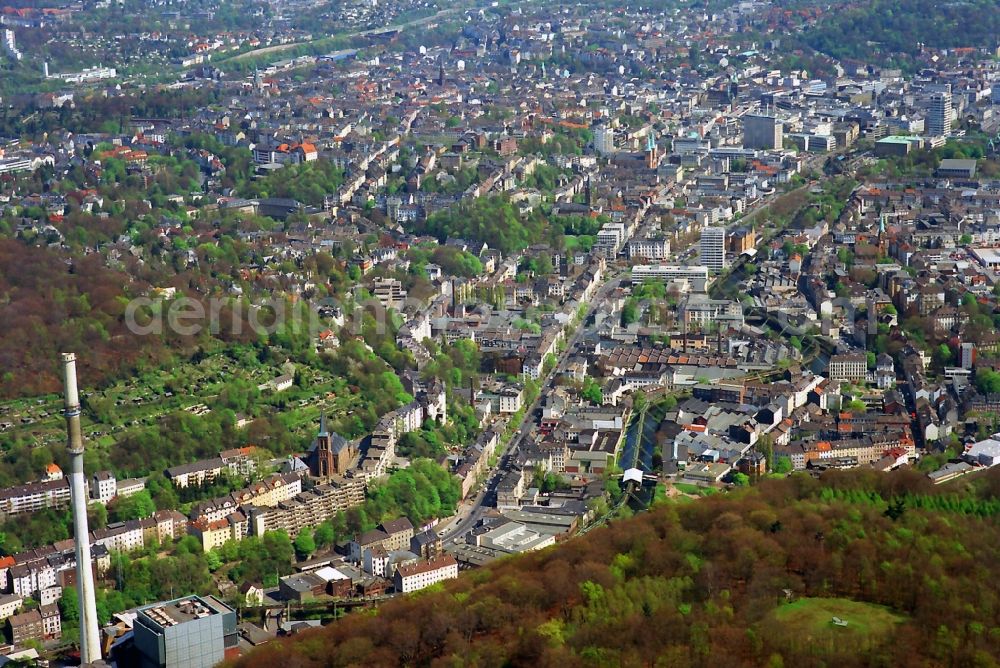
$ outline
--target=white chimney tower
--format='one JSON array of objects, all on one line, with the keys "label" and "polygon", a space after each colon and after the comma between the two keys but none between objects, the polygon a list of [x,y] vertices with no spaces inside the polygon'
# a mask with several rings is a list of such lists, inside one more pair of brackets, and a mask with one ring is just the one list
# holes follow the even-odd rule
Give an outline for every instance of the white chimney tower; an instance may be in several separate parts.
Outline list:
[{"label": "white chimney tower", "polygon": [[81,661],[84,666],[101,659],[99,628],[96,610],[95,587],[90,546],[87,513],[86,480],[84,473],[84,451],[80,421],[80,410],[74,353],[64,353],[61,358],[64,366],[65,390],[64,412],[68,437],[67,446],[71,459],[71,469],[70,484],[76,548],[76,570],[80,610],[80,641]]}]

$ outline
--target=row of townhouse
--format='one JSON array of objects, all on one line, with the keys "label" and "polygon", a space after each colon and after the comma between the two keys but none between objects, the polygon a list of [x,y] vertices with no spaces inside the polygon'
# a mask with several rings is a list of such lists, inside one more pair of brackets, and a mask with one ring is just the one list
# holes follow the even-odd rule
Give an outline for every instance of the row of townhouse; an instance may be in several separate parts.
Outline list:
[{"label": "row of townhouse", "polygon": [[168,468],[165,472],[165,476],[172,482],[175,487],[182,488],[190,486],[197,486],[211,483],[224,473],[242,476],[249,476],[256,470],[255,447],[249,446],[223,451],[219,456]]},{"label": "row of townhouse", "polygon": [[[20,553],[0,559],[0,591],[26,597],[34,597],[45,603],[59,599],[59,588],[73,585],[76,580],[75,570],[76,566],[75,541],[70,539],[52,545]],[[91,533],[92,557],[95,575],[100,576],[109,570],[111,563],[111,552],[124,552],[140,549],[153,540],[161,542],[172,540],[184,534],[187,523],[186,517],[175,511],[157,511],[151,518],[114,524]]]},{"label": "row of townhouse", "polygon": [[865,436],[860,438],[831,441],[821,441],[802,447],[802,456],[792,456],[794,468],[804,468],[811,463],[818,464],[833,460],[850,460],[860,466],[870,465],[882,458],[888,452],[899,447],[911,461],[915,454],[915,447],[912,439],[904,431],[896,434],[885,434],[877,436]]},{"label": "row of townhouse", "polygon": [[415,397],[413,401],[385,415],[381,418],[373,431],[369,446],[359,466],[366,482],[386,476],[395,458],[395,447],[398,440],[402,435],[420,429],[426,419],[444,422],[447,418],[446,392],[443,384],[438,381],[427,383],[408,373],[404,378],[404,388]]},{"label": "row of townhouse", "polygon": [[108,551],[127,552],[142,549],[150,540],[162,543],[184,535],[187,519],[179,511],[156,511],[150,518],[109,524],[103,529],[96,530],[91,533],[92,544],[104,546]]},{"label": "row of townhouse", "polygon": [[302,477],[297,473],[274,474],[265,480],[252,483],[245,488],[215,499],[199,503],[192,507],[189,518],[193,521],[203,520],[210,523],[220,521],[243,506],[249,505],[270,507],[294,497],[302,491]]},{"label": "row of townhouse", "polygon": [[47,508],[67,507],[70,502],[70,487],[68,479],[61,477],[57,479],[29,483],[0,490],[0,515],[5,518],[21,514],[34,512]]},{"label": "row of townhouse", "polygon": [[[51,465],[51,469],[55,471],[48,479],[7,488],[0,490],[0,516],[9,517],[38,511],[47,508],[60,508],[69,506],[71,497],[69,480],[63,476],[57,466]],[[103,471],[94,475],[92,481],[88,486],[87,495],[94,500],[106,504],[118,496],[129,496],[145,489],[145,479],[140,478],[118,480],[109,471]]]},{"label": "row of townhouse", "polygon": [[304,528],[315,526],[343,511],[363,503],[365,499],[365,480],[361,478],[344,478],[332,475],[328,482],[318,485],[272,507],[251,506],[247,508],[249,519],[248,531],[260,537],[266,531],[285,530],[293,539]]},{"label": "row of townhouse", "polygon": [[463,499],[467,497],[475,486],[478,480],[489,470],[490,461],[493,457],[500,442],[501,431],[497,428],[491,428],[480,434],[475,443],[467,448],[458,460],[458,463],[453,472],[460,482]]},{"label": "row of townhouse", "polygon": [[202,548],[205,552],[220,547],[230,541],[241,541],[248,535],[248,520],[246,514],[240,510],[236,510],[219,520],[211,520],[203,518],[190,522],[187,533],[194,536],[201,542]]}]

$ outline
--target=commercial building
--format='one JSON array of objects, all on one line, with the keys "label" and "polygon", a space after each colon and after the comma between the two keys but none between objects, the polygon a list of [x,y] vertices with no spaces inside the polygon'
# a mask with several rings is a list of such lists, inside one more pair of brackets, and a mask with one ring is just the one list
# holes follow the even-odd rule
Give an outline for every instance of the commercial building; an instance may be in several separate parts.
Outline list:
[{"label": "commercial building", "polygon": [[631,268],[632,285],[640,285],[648,281],[669,282],[679,282],[686,283],[693,291],[703,291],[707,288],[709,280],[709,271],[707,266],[661,265],[636,265]]},{"label": "commercial building", "polygon": [[935,172],[937,176],[943,178],[958,178],[971,179],[975,177],[977,162],[975,159],[943,159]]},{"label": "commercial building", "polygon": [[995,270],[1000,269],[1000,253],[996,249],[988,248],[973,248],[969,249],[971,253],[984,268]]},{"label": "commercial building", "polygon": [[705,227],[701,232],[699,251],[701,263],[710,270],[715,272],[722,271],[727,266],[726,257],[726,229],[722,227]]},{"label": "commercial building", "polygon": [[664,260],[668,259],[671,251],[671,245],[669,239],[662,237],[656,237],[652,238],[643,238],[630,240],[627,245],[627,250],[629,259],[642,258],[649,260]]},{"label": "commercial building", "polygon": [[457,578],[458,574],[458,562],[449,554],[432,559],[419,561],[399,566],[394,576],[395,589],[399,592],[407,593],[419,590],[445,580]]},{"label": "commercial building", "polygon": [[831,356],[829,364],[829,375],[832,380],[865,380],[867,373],[867,360],[865,355],[861,354],[843,354]]},{"label": "commercial building", "polygon": [[949,90],[940,91],[932,94],[930,98],[930,105],[927,120],[927,134],[934,136],[945,136],[949,134],[951,130],[952,106],[952,97],[949,85]]},{"label": "commercial building", "polygon": [[902,157],[908,155],[910,151],[920,148],[922,141],[919,137],[892,135],[878,140],[875,144],[875,155],[879,157]]},{"label": "commercial building", "polygon": [[990,467],[997,465],[1000,461],[1000,434],[995,434],[989,438],[978,442],[969,447],[964,456],[967,461],[983,466]]},{"label": "commercial building", "polygon": [[594,135],[594,139],[595,151],[600,155],[606,155],[615,152],[614,135],[614,129],[606,125],[602,125],[595,128]]},{"label": "commercial building", "polygon": [[783,145],[783,124],[777,117],[768,115],[747,115],[743,117],[744,147],[749,148],[767,150],[781,149]]},{"label": "commercial building", "polygon": [[511,521],[503,524],[476,537],[476,545],[507,554],[516,554],[541,549],[555,544],[555,533],[546,533],[533,530],[523,523]]},{"label": "commercial building", "polygon": [[226,648],[235,646],[238,640],[236,629],[236,614],[234,610],[214,597],[191,596],[167,602],[156,603],[139,609],[133,626],[135,646],[140,656],[140,668],[210,668],[222,662]]}]

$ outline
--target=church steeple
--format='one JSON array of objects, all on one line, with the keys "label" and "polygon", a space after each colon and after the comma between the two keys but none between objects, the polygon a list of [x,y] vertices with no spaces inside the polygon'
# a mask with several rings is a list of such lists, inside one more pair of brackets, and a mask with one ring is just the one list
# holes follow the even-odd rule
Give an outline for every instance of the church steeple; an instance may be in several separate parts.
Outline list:
[{"label": "church steeple", "polygon": [[646,150],[646,160],[647,168],[652,169],[656,169],[659,163],[659,159],[656,141],[654,136],[654,132],[651,128],[647,135]]},{"label": "church steeple", "polygon": [[878,243],[879,255],[883,257],[888,257],[888,241],[886,227],[886,213],[880,214],[880,219],[878,235]]}]

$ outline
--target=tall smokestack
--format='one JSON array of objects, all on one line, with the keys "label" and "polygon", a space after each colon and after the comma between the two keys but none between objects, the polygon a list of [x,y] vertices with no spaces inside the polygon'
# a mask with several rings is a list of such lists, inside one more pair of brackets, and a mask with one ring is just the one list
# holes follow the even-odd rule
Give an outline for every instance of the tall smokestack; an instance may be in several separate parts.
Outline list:
[{"label": "tall smokestack", "polygon": [[64,412],[68,437],[67,446],[71,459],[71,475],[70,480],[76,554],[76,570],[80,610],[80,642],[81,660],[84,665],[101,659],[99,629],[96,608],[95,587],[92,564],[87,515],[86,482],[84,474],[84,452],[80,421],[80,410],[74,353],[62,353],[62,361],[64,366],[65,392]]}]

